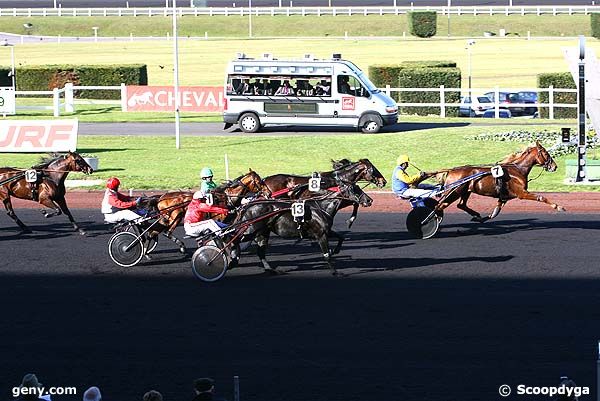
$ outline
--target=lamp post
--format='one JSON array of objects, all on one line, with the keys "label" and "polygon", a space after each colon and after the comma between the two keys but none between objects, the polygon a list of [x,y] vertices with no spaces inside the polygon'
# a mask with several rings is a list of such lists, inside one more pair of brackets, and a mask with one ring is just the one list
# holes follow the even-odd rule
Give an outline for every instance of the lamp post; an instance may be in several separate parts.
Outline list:
[{"label": "lamp post", "polygon": [[180,149],[180,104],[179,93],[178,54],[178,45],[177,22],[177,11],[176,0],[173,0],[172,8],[173,18],[173,42],[174,64],[174,85],[175,119],[176,149]]},{"label": "lamp post", "polygon": [[448,28],[447,36],[450,37],[450,16],[451,0],[448,0],[447,9],[447,16],[448,22],[447,20]]},{"label": "lamp post", "polygon": [[12,87],[14,91],[16,89],[15,84],[15,66],[14,49],[14,45],[10,44],[9,44],[7,39],[4,39],[2,43],[0,45],[4,47],[10,47],[11,57],[11,72],[10,72]]},{"label": "lamp post", "polygon": [[476,43],[474,39],[469,39],[467,42],[466,51],[467,49],[468,59],[468,89],[469,97],[473,96],[471,92],[472,90],[472,46]]}]

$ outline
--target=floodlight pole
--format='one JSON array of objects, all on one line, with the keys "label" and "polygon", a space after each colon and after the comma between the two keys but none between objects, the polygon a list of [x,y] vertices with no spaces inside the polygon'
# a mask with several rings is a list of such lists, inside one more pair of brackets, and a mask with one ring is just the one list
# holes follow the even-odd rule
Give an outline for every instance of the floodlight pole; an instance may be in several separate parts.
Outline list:
[{"label": "floodlight pole", "polygon": [[447,36],[450,37],[450,16],[451,0],[448,0],[447,11],[447,19],[448,29]]},{"label": "floodlight pole", "polygon": [[585,37],[582,35],[579,36],[579,52],[578,75],[578,138],[578,168],[575,182],[580,182],[587,181],[586,168],[586,133],[585,124],[586,120],[585,99]]},{"label": "floodlight pole", "polygon": [[249,16],[249,38],[252,38],[252,0],[249,0],[248,12]]},{"label": "floodlight pole", "polygon": [[173,18],[173,42],[174,64],[174,79],[175,123],[176,147],[178,149],[180,149],[180,103],[179,94],[178,53],[178,45],[177,22],[177,11],[176,0],[173,0],[172,8]]}]

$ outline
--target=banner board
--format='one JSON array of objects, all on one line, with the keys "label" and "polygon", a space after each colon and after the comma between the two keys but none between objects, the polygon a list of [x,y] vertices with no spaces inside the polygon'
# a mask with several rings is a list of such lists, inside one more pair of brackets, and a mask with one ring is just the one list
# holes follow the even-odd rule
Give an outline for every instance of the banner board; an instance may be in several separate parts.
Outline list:
[{"label": "banner board", "polygon": [[16,114],[16,110],[15,91],[12,87],[9,88],[5,87],[0,87],[0,114],[5,115],[12,115]]},{"label": "banner board", "polygon": [[[142,111],[146,112],[157,111],[167,112],[175,110],[175,104],[174,87],[170,86],[127,86],[126,91],[127,111],[135,112]],[[223,87],[219,86],[179,86],[180,108],[180,112],[222,112],[224,103],[223,96]]]},{"label": "banner board", "polygon": [[0,121],[0,153],[7,152],[58,152],[75,151],[77,146],[78,119],[70,119],[68,120],[6,120]]}]

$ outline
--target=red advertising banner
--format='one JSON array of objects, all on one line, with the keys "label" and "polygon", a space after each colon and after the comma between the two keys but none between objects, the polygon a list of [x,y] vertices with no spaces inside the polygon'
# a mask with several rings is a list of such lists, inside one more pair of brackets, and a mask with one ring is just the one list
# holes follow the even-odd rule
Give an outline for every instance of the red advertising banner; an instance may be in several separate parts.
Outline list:
[{"label": "red advertising banner", "polygon": [[0,121],[0,152],[58,152],[75,151],[77,146],[78,120],[10,120]]},{"label": "red advertising banner", "polygon": [[[170,86],[127,86],[127,111],[175,111],[175,104],[174,87]],[[219,112],[223,111],[223,87],[217,86],[179,86],[180,111],[185,112]]]}]

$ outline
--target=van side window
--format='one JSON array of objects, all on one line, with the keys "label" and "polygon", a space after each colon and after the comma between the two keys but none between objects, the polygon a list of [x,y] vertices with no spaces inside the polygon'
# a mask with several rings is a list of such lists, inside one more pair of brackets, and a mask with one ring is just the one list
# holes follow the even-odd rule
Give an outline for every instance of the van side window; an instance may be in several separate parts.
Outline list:
[{"label": "van side window", "polygon": [[340,75],[338,78],[338,93],[342,94],[346,94],[358,97],[369,97],[369,92],[363,87],[358,79],[353,76],[344,75]]}]

